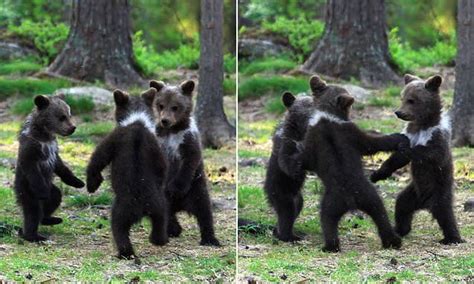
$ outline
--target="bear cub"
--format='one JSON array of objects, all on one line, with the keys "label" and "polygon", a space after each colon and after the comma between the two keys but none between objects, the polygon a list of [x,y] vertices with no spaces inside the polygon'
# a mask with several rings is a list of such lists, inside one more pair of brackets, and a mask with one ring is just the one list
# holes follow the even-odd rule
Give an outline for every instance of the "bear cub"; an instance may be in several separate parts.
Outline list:
[{"label": "bear cub", "polygon": [[402,101],[401,106],[395,113],[398,118],[408,122],[403,132],[410,140],[410,147],[395,153],[375,172],[370,176],[373,182],[389,177],[394,171],[410,163],[412,181],[398,196],[396,202],[395,216],[396,224],[395,230],[399,235],[404,236],[410,232],[413,216],[416,211],[424,209],[428,210],[437,221],[443,232],[444,237],[439,243],[444,244],[451,244],[464,242],[460,235],[453,210],[453,166],[450,148],[450,142],[451,130],[448,115],[442,115],[442,106],[439,88],[442,82],[442,77],[436,75],[429,78],[425,81],[415,76],[407,74],[404,78],[405,86],[402,92]]},{"label": "bear cub", "polygon": [[61,203],[62,196],[59,188],[53,184],[53,174],[57,175],[65,184],[81,189],[85,184],[73,174],[71,170],[66,166],[59,155],[58,145],[56,135],[69,136],[74,132],[76,127],[71,120],[70,108],[64,100],[64,96],[53,96],[49,97],[40,95],[34,98],[35,109],[27,118],[19,134],[19,147],[14,186],[18,203],[21,207],[23,212],[23,227],[20,233],[21,237],[30,242],[46,241],[46,237],[38,233],[39,224],[48,225],[53,225],[61,223],[63,219],[51,216]]},{"label": "bear cub", "polygon": [[349,119],[349,112],[354,100],[344,88],[327,84],[317,76],[312,76],[310,83],[314,97],[314,107],[317,109],[310,118],[304,144],[304,149],[301,155],[304,169],[316,172],[323,183],[325,189],[321,203],[321,221],[324,240],[324,251],[335,252],[340,250],[340,243],[338,235],[338,224],[342,216],[349,211],[357,209],[367,213],[373,220],[376,225],[384,248],[401,248],[401,239],[393,230],[383,203],[375,188],[364,175],[362,160],[362,155],[372,155],[379,151],[393,151],[404,145],[408,145],[408,139],[402,134],[382,135],[370,134],[362,131],[353,123]]},{"label": "bear cub", "polygon": [[170,206],[168,231],[169,237],[177,237],[182,233],[182,228],[179,223],[176,214],[181,211],[188,212],[196,217],[201,233],[200,245],[207,245],[220,246],[219,242],[216,238],[214,232],[212,210],[210,197],[208,192],[206,175],[204,171],[204,167],[201,150],[200,134],[195,121],[191,114],[193,109],[192,95],[195,85],[193,81],[189,80],[177,86],[167,85],[160,81],[151,81],[149,86],[157,89],[158,93],[153,103],[157,121],[156,134],[159,142],[166,155],[169,165],[167,179],[165,183],[166,192]]},{"label": "bear cub", "polygon": [[151,107],[156,93],[156,89],[151,88],[138,97],[129,95],[119,90],[114,91],[116,128],[100,142],[92,155],[87,168],[87,190],[91,193],[95,192],[103,181],[101,172],[107,165],[111,164],[111,182],[115,197],[112,207],[111,218],[112,233],[118,252],[118,258],[133,258],[135,254],[129,236],[132,225],[138,222],[145,216],[151,218],[152,230],[149,240],[153,245],[165,245],[168,241],[167,225],[168,215],[168,208],[163,186],[167,169],[167,162],[162,152],[155,135],[155,128],[153,112]]},{"label": "bear cub", "polygon": [[283,120],[277,127],[273,137],[273,146],[266,173],[264,188],[270,206],[274,208],[278,218],[277,225],[274,230],[274,235],[282,241],[289,242],[297,241],[301,239],[293,233],[293,227],[294,223],[301,211],[303,206],[303,198],[301,193],[301,189],[304,183],[306,175],[302,168],[301,160],[298,155],[304,139],[309,118],[313,112],[313,99],[309,96],[300,96],[296,97],[289,92],[285,92],[282,97],[283,103],[288,110]]}]

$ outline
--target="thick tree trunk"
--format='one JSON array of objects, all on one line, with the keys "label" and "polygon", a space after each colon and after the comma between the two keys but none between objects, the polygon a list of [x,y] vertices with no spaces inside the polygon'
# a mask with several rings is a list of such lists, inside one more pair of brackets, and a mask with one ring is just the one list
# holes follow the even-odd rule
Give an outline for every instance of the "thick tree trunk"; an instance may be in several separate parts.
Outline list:
[{"label": "thick tree trunk", "polygon": [[144,83],[136,69],[132,53],[131,25],[129,16],[130,4],[128,0],[109,0],[105,1],[89,0],[74,0],[72,6],[72,13],[70,34],[63,50],[49,67],[47,71],[81,80],[91,81],[100,80],[113,87],[125,87]]},{"label": "thick tree trunk", "polygon": [[384,0],[328,0],[326,11],[325,32],[316,49],[302,67],[304,71],[315,72],[344,79],[356,78],[366,85],[381,86],[400,81],[399,77],[395,73],[389,63],[390,59],[386,29],[385,10]]},{"label": "thick tree trunk", "polygon": [[474,2],[470,0],[458,0],[458,29],[457,33],[458,49],[455,71],[456,73],[455,92],[452,112],[453,116],[453,144],[456,146],[474,145]]},{"label": "thick tree trunk", "polygon": [[223,109],[223,79],[224,74],[223,53],[223,1],[219,0],[201,0],[201,5],[200,54],[199,77],[198,93],[196,109],[195,113],[204,146],[211,147],[221,147],[235,136],[235,128],[229,124]]}]

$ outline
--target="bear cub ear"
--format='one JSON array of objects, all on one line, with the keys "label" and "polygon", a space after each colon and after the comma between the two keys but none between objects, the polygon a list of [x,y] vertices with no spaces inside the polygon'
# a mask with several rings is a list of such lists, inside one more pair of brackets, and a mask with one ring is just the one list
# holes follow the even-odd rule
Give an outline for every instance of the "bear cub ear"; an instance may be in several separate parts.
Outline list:
[{"label": "bear cub ear", "polygon": [[413,81],[420,80],[422,79],[418,77],[410,74],[406,74],[404,75],[404,79],[405,85],[406,85]]},{"label": "bear cub ear", "polygon": [[114,98],[114,100],[117,106],[123,106],[127,104],[129,100],[129,95],[124,92],[121,90],[118,89],[113,92]]},{"label": "bear cub ear", "polygon": [[351,96],[343,94],[342,94],[338,96],[336,100],[337,104],[342,108],[340,109],[346,109],[348,108],[354,103],[355,99]]},{"label": "bear cub ear", "polygon": [[291,107],[296,99],[296,97],[290,92],[285,92],[282,96],[282,101],[284,105],[287,109]]},{"label": "bear cub ear", "polygon": [[190,96],[191,96],[194,89],[195,85],[194,81],[190,80],[188,80],[180,84],[180,88],[182,91],[183,95]]},{"label": "bear cub ear", "polygon": [[435,75],[431,77],[427,79],[427,80],[425,83],[425,87],[427,90],[434,91],[438,91],[439,88],[442,82],[442,77],[438,75]]},{"label": "bear cub ear", "polygon": [[327,85],[325,81],[321,79],[318,75],[313,75],[310,79],[309,84],[310,82],[310,87],[314,94],[315,93],[319,93],[323,91],[327,88]]},{"label": "bear cub ear", "polygon": [[157,93],[157,90],[154,88],[149,88],[149,89],[141,94],[142,99],[144,100],[146,105],[151,106],[153,105],[153,102],[155,97]]},{"label": "bear cub ear", "polygon": [[153,80],[149,82],[149,86],[156,89],[158,92],[162,90],[161,89],[165,87],[166,84],[164,82],[160,81]]},{"label": "bear cub ear", "polygon": [[46,96],[43,95],[39,95],[34,98],[34,103],[40,111],[46,108],[50,105],[50,99]]}]

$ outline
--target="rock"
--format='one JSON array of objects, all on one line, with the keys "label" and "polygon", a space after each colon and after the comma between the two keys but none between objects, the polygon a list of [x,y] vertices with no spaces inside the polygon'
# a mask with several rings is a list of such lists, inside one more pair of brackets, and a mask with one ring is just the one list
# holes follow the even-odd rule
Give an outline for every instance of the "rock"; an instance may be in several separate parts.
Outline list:
[{"label": "rock", "polygon": [[114,102],[113,100],[113,96],[112,92],[102,88],[90,86],[85,86],[81,87],[65,88],[56,90],[53,95],[61,94],[80,97],[91,97],[93,100],[95,105],[113,106]]},{"label": "rock", "polygon": [[240,159],[239,162],[239,166],[243,167],[258,166],[266,166],[267,162],[267,160],[262,158],[250,158],[246,159]]},{"label": "rock", "polygon": [[10,42],[0,42],[0,60],[10,60],[17,59],[25,57],[34,56],[38,56],[38,53],[34,50],[20,45],[16,43]]},{"label": "rock", "polygon": [[0,160],[0,164],[1,166],[13,169],[16,167],[16,159],[14,158],[1,158]]},{"label": "rock", "polygon": [[243,38],[239,40],[239,58],[243,58],[251,60],[257,58],[277,56],[283,53],[287,53],[291,51],[288,47],[276,43],[271,40],[267,39],[255,39]]},{"label": "rock", "polygon": [[339,86],[346,89],[358,102],[365,101],[370,97],[372,96],[373,92],[370,90],[368,90],[358,86],[350,84],[336,84]]},{"label": "rock", "polygon": [[222,199],[214,199],[212,202],[213,209],[222,210],[231,210],[235,209],[235,199],[229,200],[231,199],[226,199],[220,198]]},{"label": "rock", "polygon": [[464,211],[469,212],[474,212],[474,197],[472,197],[468,199],[464,204]]}]

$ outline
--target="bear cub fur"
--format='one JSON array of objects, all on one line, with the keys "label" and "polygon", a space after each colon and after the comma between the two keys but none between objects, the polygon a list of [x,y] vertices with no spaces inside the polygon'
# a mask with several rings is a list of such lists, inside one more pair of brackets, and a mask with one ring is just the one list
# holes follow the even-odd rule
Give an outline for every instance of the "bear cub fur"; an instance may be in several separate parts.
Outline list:
[{"label": "bear cub fur", "polygon": [[111,182],[115,197],[112,207],[111,218],[111,224],[113,236],[118,252],[118,258],[133,258],[135,254],[129,237],[131,226],[146,216],[151,219],[152,227],[150,242],[155,245],[165,245],[168,241],[167,225],[168,215],[167,201],[164,192],[163,185],[167,169],[167,162],[162,152],[155,135],[155,127],[152,109],[152,103],[156,94],[156,89],[151,88],[139,97],[131,96],[119,90],[114,91],[114,98],[116,106],[115,115],[117,126],[96,148],[89,162],[87,169],[87,190],[91,193],[95,192],[103,181],[101,172],[107,165],[111,163]]},{"label": "bear cub fur", "polygon": [[379,151],[392,151],[408,143],[408,139],[402,134],[382,135],[370,134],[362,131],[353,123],[349,119],[349,112],[354,100],[344,88],[327,84],[317,76],[313,76],[310,81],[311,89],[313,90],[315,111],[310,119],[305,139],[304,148],[301,158],[305,169],[316,172],[323,183],[325,188],[321,203],[321,223],[325,244],[322,250],[333,252],[340,251],[340,243],[338,235],[338,224],[342,216],[348,211],[358,209],[368,214],[376,224],[384,248],[401,248],[401,239],[393,230],[383,203],[375,188],[364,175],[362,160],[362,155],[372,155]]},{"label": "bear cub fur", "polygon": [[286,242],[292,242],[302,239],[293,233],[293,227],[294,223],[301,211],[303,206],[303,198],[301,193],[301,189],[304,183],[306,175],[302,168],[301,159],[297,156],[301,152],[298,148],[302,146],[302,142],[305,136],[307,124],[310,117],[314,110],[312,97],[308,96],[300,96],[296,97],[287,91],[282,97],[283,103],[287,109],[287,113],[284,119],[277,128],[273,136],[273,146],[266,173],[264,188],[270,206],[274,208],[278,218],[277,225],[274,230],[274,235],[279,239]]},{"label": "bear cub fur", "polygon": [[395,230],[401,236],[407,235],[411,230],[412,219],[415,212],[422,209],[428,210],[437,221],[443,232],[444,238],[439,243],[446,244],[451,244],[464,242],[461,238],[456,222],[452,204],[453,200],[453,166],[450,148],[450,125],[448,117],[442,114],[442,104],[439,90],[442,80],[440,76],[432,76],[425,81],[415,76],[407,74],[405,78],[405,86],[402,92],[402,100],[401,107],[395,113],[398,118],[408,122],[404,132],[410,140],[410,148],[395,153],[375,172],[370,176],[373,182],[389,177],[393,172],[411,162],[411,172],[412,182],[397,196],[395,213],[396,225]]},{"label": "bear cub fur", "polygon": [[53,225],[61,223],[63,219],[51,216],[59,206],[62,198],[60,190],[53,183],[53,174],[57,175],[65,184],[78,188],[84,187],[84,183],[74,175],[70,169],[66,166],[59,155],[58,145],[56,135],[69,136],[74,132],[76,127],[71,120],[70,108],[66,103],[63,96],[56,96],[48,97],[40,95],[34,98],[35,109],[27,118],[19,134],[19,147],[14,186],[18,204],[22,207],[24,221],[20,235],[26,240],[32,242],[45,241],[46,237],[38,233],[38,227],[40,223],[44,225]]},{"label": "bear cub fur", "polygon": [[170,206],[168,231],[169,237],[177,237],[182,233],[182,228],[179,223],[176,214],[181,211],[188,212],[196,217],[201,233],[200,245],[209,245],[220,246],[219,241],[215,238],[211,202],[207,186],[207,181],[202,157],[199,131],[191,114],[193,109],[192,95],[195,84],[189,79],[178,86],[167,85],[160,81],[151,81],[149,86],[157,89],[158,93],[153,103],[157,121],[156,134],[159,142],[166,155],[169,164],[168,175],[165,184],[166,192]]}]

